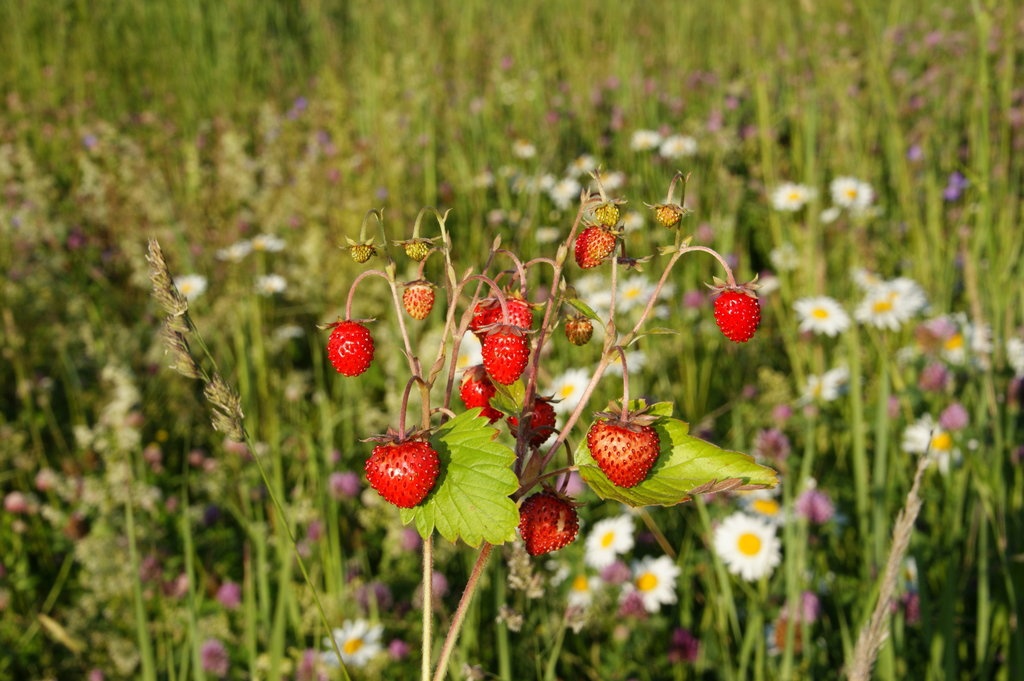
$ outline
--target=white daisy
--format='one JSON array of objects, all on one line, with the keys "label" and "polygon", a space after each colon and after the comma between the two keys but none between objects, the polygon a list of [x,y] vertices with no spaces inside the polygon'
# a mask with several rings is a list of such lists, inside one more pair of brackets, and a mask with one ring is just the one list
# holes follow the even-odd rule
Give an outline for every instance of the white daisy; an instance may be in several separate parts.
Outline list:
[{"label": "white daisy", "polygon": [[632,517],[628,515],[621,515],[616,517],[604,519],[594,524],[586,539],[584,561],[589,566],[600,571],[615,562],[618,556],[626,553],[634,547],[634,523]]},{"label": "white daisy", "polygon": [[952,436],[936,422],[930,414],[925,414],[914,423],[908,425],[904,431],[902,439],[902,451],[913,454],[927,454],[936,464],[941,473],[948,474],[951,464],[960,461],[960,451],[956,447]]},{"label": "white daisy", "polygon": [[849,328],[851,321],[849,315],[835,299],[826,296],[798,298],[794,303],[794,308],[800,320],[799,328],[800,332],[810,332],[834,337]]},{"label": "white daisy", "polygon": [[635,151],[649,151],[658,148],[664,139],[657,131],[642,129],[633,132],[630,143],[630,148]]},{"label": "white daisy", "polygon": [[853,281],[861,290],[866,292],[884,283],[884,280],[877,274],[865,268],[859,267],[853,269],[851,275]]},{"label": "white daisy", "polygon": [[788,182],[784,182],[773,190],[770,199],[774,209],[783,212],[796,212],[803,208],[816,194],[813,189],[805,185]]},{"label": "white daisy", "polygon": [[[371,625],[368,621],[360,619],[352,621],[345,621],[341,627],[333,630],[333,637],[341,654],[341,661],[348,667],[359,668],[364,666],[376,655],[382,651],[381,639],[383,632],[383,625]],[[326,650],[322,652],[322,660],[331,667],[339,666],[338,656],[334,649],[334,645],[328,636],[322,640]]]},{"label": "white daisy", "polygon": [[602,186],[609,192],[615,191],[621,188],[625,185],[626,177],[625,173],[621,171],[600,171],[599,175]]},{"label": "white daisy", "polygon": [[255,284],[256,291],[261,295],[268,296],[284,292],[287,288],[287,282],[283,276],[276,274],[270,274],[257,277]]},{"label": "white daisy", "polygon": [[845,367],[839,367],[828,371],[821,376],[813,375],[808,376],[806,382],[802,396],[803,401],[818,401],[829,402],[834,401],[838,398],[849,379],[849,370]]},{"label": "white daisy", "polygon": [[694,156],[698,150],[697,140],[692,137],[684,135],[673,135],[664,139],[659,148],[659,154],[666,159],[675,159]]},{"label": "white daisy", "polygon": [[626,211],[622,216],[622,227],[626,233],[636,231],[644,227],[646,221],[643,215],[637,211]]},{"label": "white daisy", "polygon": [[512,147],[513,153],[517,158],[524,159],[531,159],[535,157],[537,152],[535,145],[523,139],[519,139],[514,142]]},{"label": "white daisy", "polygon": [[582,187],[578,181],[572,177],[566,177],[554,184],[548,192],[549,196],[554,204],[561,210],[566,209],[575,202],[579,200]]},{"label": "white daisy", "polygon": [[456,372],[459,373],[472,366],[482,364],[482,346],[480,340],[472,333],[466,333],[461,340],[456,366]]},{"label": "white daisy", "polygon": [[827,225],[836,221],[841,216],[841,209],[836,206],[831,206],[821,211],[819,217],[819,221],[823,224]]},{"label": "white daisy", "polygon": [[554,379],[548,391],[556,401],[553,405],[556,414],[566,415],[572,412],[578,405],[591,376],[591,372],[586,369],[579,368],[569,370]]},{"label": "white daisy", "polygon": [[272,252],[279,252],[284,250],[286,244],[284,240],[272,234],[259,234],[251,240],[251,247],[253,251]]},{"label": "white daisy", "polygon": [[830,185],[830,194],[835,205],[849,210],[854,213],[860,213],[865,211],[872,205],[874,194],[872,187],[867,183],[852,177],[842,176],[834,179]]},{"label": "white daisy", "polygon": [[736,512],[728,517],[715,528],[713,536],[713,548],[725,564],[729,572],[738,576],[747,581],[754,581],[770,574],[781,561],[781,546],[774,527],[770,523],[742,512]]},{"label": "white daisy", "polygon": [[742,493],[743,507],[752,515],[762,519],[774,525],[779,525],[785,520],[785,514],[781,503],[778,498],[779,486],[769,490],[755,490],[750,492]]},{"label": "white daisy", "polygon": [[621,281],[617,292],[616,301],[618,313],[626,313],[635,308],[646,304],[657,286],[642,274],[636,274]]},{"label": "white daisy", "polygon": [[943,340],[940,350],[942,357],[951,364],[962,366],[971,358],[983,366],[987,366],[988,360],[993,348],[991,328],[985,324],[980,325],[969,322],[966,315],[958,314],[953,316],[954,323],[960,328]]},{"label": "white daisy", "polygon": [[793,244],[786,242],[771,250],[769,254],[769,259],[775,269],[780,272],[784,272],[796,270],[800,266],[801,262],[800,256]]},{"label": "white daisy", "polygon": [[905,323],[927,306],[927,300],[922,288],[911,279],[901,278],[884,282],[869,289],[865,297],[854,312],[854,316],[857,321],[882,329],[897,331]]},{"label": "white daisy", "polygon": [[189,274],[174,278],[174,285],[185,299],[188,301],[194,300],[203,294],[207,289],[207,277],[197,274]]},{"label": "white daisy", "polygon": [[633,576],[631,582],[623,586],[623,597],[635,592],[640,595],[645,609],[652,613],[658,612],[663,604],[671,604],[676,602],[676,581],[681,573],[681,569],[667,556],[656,557],[648,556],[633,564]]},{"label": "white daisy", "polygon": [[1015,377],[1024,377],[1024,339],[1016,337],[1010,337],[1005,343],[1007,362],[1014,373]]},{"label": "white daisy", "polygon": [[567,600],[568,607],[577,608],[586,608],[593,602],[594,594],[602,585],[600,578],[596,576],[589,576],[581,573],[576,576],[571,582]]},{"label": "white daisy", "polygon": [[219,249],[215,254],[216,258],[223,261],[232,262],[239,262],[247,256],[252,250],[252,245],[250,241],[246,240],[241,240],[222,249]]},{"label": "white daisy", "polygon": [[588,175],[597,169],[598,165],[597,159],[593,156],[589,154],[582,154],[572,161],[566,169],[566,174],[577,177]]}]

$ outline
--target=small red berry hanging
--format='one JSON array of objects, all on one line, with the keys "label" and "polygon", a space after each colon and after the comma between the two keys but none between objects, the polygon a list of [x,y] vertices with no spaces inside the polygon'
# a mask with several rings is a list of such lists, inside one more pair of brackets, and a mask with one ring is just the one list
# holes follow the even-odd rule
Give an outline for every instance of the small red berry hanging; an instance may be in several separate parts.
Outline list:
[{"label": "small red berry hanging", "polygon": [[757,287],[754,282],[733,286],[723,285],[718,280],[711,290],[720,292],[714,302],[714,316],[718,326],[725,337],[737,343],[745,343],[753,337],[759,326],[761,318],[761,307],[755,291]]},{"label": "small red berry hanging", "polygon": [[411,508],[422,502],[433,488],[438,477],[440,465],[438,454],[426,440],[415,438],[401,439],[393,432],[374,440],[381,440],[365,463],[365,470],[368,482],[386,501],[401,508]]},{"label": "small red berry hanging", "polygon": [[627,413],[625,419],[618,410],[596,413],[597,418],[588,431],[586,438],[587,445],[594,460],[613,484],[626,488],[634,487],[645,479],[656,461],[660,453],[660,437],[652,425],[656,417],[638,412]]},{"label": "small red berry hanging", "polygon": [[435,293],[432,285],[425,280],[420,279],[406,284],[402,297],[404,309],[413,319],[423,320],[431,313],[435,300]]},{"label": "small red berry hanging", "polygon": [[360,375],[368,369],[372,362],[374,355],[374,341],[368,329],[362,323],[350,320],[334,323],[327,345],[327,351],[328,357],[336,370],[345,376],[354,377]]},{"label": "small red berry hanging", "polygon": [[524,541],[527,552],[533,557],[555,551],[571,543],[577,535],[579,527],[578,515],[574,503],[568,497],[546,489],[529,497],[520,505],[520,516],[519,531]]},{"label": "small red berry hanging", "polygon": [[588,269],[600,265],[615,249],[618,233],[605,226],[592,225],[587,227],[577,236],[574,246],[574,255],[579,268]]}]

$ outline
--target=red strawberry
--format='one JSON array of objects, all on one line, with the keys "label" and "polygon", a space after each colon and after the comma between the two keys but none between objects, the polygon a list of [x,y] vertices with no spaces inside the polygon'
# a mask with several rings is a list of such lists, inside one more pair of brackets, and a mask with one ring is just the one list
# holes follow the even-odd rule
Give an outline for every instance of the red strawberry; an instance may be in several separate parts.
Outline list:
[{"label": "red strawberry", "polygon": [[488,418],[491,423],[496,422],[501,416],[501,412],[490,405],[490,399],[496,394],[496,389],[488,377],[482,365],[477,365],[468,369],[464,372],[459,391],[461,399],[467,408],[482,407],[481,415]]},{"label": "red strawberry", "polygon": [[432,284],[424,280],[418,280],[408,283],[403,292],[403,304],[407,313],[413,318],[419,320],[425,319],[430,313],[433,307],[435,299],[435,295]]},{"label": "red strawberry", "polygon": [[566,497],[551,491],[543,491],[529,497],[521,504],[519,530],[524,541],[527,552],[532,556],[542,555],[562,548],[572,542],[578,533],[579,525],[578,515],[573,502]]},{"label": "red strawberry", "polygon": [[528,363],[530,350],[525,328],[509,325],[495,325],[484,337],[481,350],[484,368],[491,379],[504,385],[508,385],[516,381],[522,374]]},{"label": "red strawberry", "polygon": [[[538,396],[535,400],[532,415],[529,419],[529,445],[535,448],[541,446],[555,430],[556,415],[550,399]],[[519,418],[515,416],[510,416],[508,422],[514,434],[518,437]]]},{"label": "red strawberry", "polygon": [[576,315],[566,320],[564,329],[566,337],[571,343],[578,346],[582,346],[589,342],[593,334],[593,324],[590,319],[581,315]]},{"label": "red strawberry", "polygon": [[469,327],[482,341],[485,326],[496,323],[506,323],[528,329],[532,327],[533,321],[533,311],[528,302],[518,294],[506,295],[506,305],[508,312],[508,320],[503,319],[500,302],[495,296],[479,301],[474,308],[474,312]]},{"label": "red strawberry", "polygon": [[749,341],[755,333],[759,325],[761,316],[760,302],[754,293],[748,289],[726,289],[714,300],[714,315],[717,325],[725,336],[732,341],[740,343]]},{"label": "red strawberry", "polygon": [[595,267],[602,263],[614,250],[616,243],[616,234],[604,226],[590,225],[577,236],[574,251],[576,262],[581,268],[586,269]]},{"label": "red strawberry", "polygon": [[436,451],[425,441],[421,440],[388,441],[375,447],[371,455],[364,465],[368,482],[386,501],[402,508],[411,508],[420,503],[430,492],[433,488],[439,473],[439,458]]},{"label": "red strawberry", "polygon": [[587,433],[587,443],[594,460],[609,479],[617,486],[628,488],[636,485],[645,479],[660,453],[660,438],[651,425],[644,423],[650,418],[640,417],[629,418],[625,421],[617,417],[596,420]]},{"label": "red strawberry", "polygon": [[328,357],[336,370],[346,376],[353,377],[361,374],[371,365],[374,354],[374,344],[370,331],[362,324],[348,319],[334,324],[327,346]]}]

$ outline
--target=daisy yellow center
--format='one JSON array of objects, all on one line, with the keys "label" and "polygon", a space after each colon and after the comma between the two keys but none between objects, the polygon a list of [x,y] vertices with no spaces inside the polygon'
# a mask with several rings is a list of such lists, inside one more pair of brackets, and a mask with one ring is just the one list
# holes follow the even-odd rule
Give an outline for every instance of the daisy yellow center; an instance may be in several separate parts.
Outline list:
[{"label": "daisy yellow center", "polygon": [[958,333],[946,340],[944,344],[944,348],[951,351],[963,348],[964,344],[964,339],[963,335]]},{"label": "daisy yellow center", "polygon": [[817,319],[822,320],[827,319],[831,316],[827,309],[820,307],[811,310],[811,316]]},{"label": "daisy yellow center", "polygon": [[850,188],[846,190],[846,196],[850,199],[854,199],[858,196],[858,192],[856,188]]},{"label": "daisy yellow center", "polygon": [[931,448],[938,451],[948,451],[952,449],[953,441],[951,436],[945,432],[940,432],[933,436],[931,440]]},{"label": "daisy yellow center", "polygon": [[800,192],[796,191],[791,191],[788,195],[789,201],[796,202],[801,200],[802,196]]},{"label": "daisy yellow center", "polygon": [[761,549],[762,541],[760,537],[753,533],[748,532],[741,534],[737,542],[737,548],[744,556],[751,557],[758,555]]},{"label": "daisy yellow center", "polygon": [[647,572],[638,577],[635,582],[637,589],[643,592],[652,591],[658,584],[658,578],[653,573]]},{"label": "daisy yellow center", "polygon": [[346,641],[342,647],[342,650],[345,654],[350,655],[354,654],[360,650],[363,646],[364,642],[362,638],[353,638]]},{"label": "daisy yellow center", "polygon": [[569,397],[573,395],[576,391],[576,386],[569,384],[562,387],[559,392],[559,396],[564,399]]},{"label": "daisy yellow center", "polygon": [[893,308],[893,302],[891,298],[884,298],[886,299],[881,299],[875,302],[872,307],[873,311],[877,314],[882,314],[891,311]]},{"label": "daisy yellow center", "polygon": [[627,289],[623,292],[623,297],[627,299],[633,299],[638,298],[641,294],[641,289],[635,287]]},{"label": "daisy yellow center", "polygon": [[607,548],[611,546],[614,541],[615,537],[615,532],[607,532],[602,536],[600,544],[602,548]]},{"label": "daisy yellow center", "polygon": [[756,499],[751,505],[754,510],[764,515],[771,516],[777,515],[780,509],[779,503],[772,499]]},{"label": "daisy yellow center", "polygon": [[587,579],[585,575],[577,575],[573,581],[572,586],[572,590],[579,592],[587,592],[589,589],[589,584]]}]

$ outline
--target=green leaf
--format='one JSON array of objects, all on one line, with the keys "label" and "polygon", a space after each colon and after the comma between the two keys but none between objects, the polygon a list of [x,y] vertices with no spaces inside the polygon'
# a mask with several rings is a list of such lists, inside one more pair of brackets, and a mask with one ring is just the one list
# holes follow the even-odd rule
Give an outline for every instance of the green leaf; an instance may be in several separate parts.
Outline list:
[{"label": "green leaf", "polygon": [[577,298],[569,298],[564,301],[574,308],[583,315],[595,321],[601,321],[599,317],[595,311],[583,301]]},{"label": "green leaf", "polygon": [[420,535],[426,538],[436,529],[442,537],[453,542],[461,540],[474,548],[484,542],[500,544],[513,539],[519,519],[517,506],[509,497],[518,487],[518,479],[512,470],[515,454],[511,448],[495,439],[497,432],[480,414],[481,408],[474,408],[443,424],[431,438],[431,444],[439,454],[441,471],[434,489],[420,505],[411,509],[401,509],[402,523],[414,522]]},{"label": "green leaf", "polygon": [[670,403],[659,403],[652,408],[652,413],[664,416],[652,425],[660,437],[661,451],[658,459],[647,478],[633,488],[621,488],[612,483],[594,461],[584,438],[574,454],[581,476],[600,498],[617,501],[636,507],[651,505],[671,506],[687,501],[697,494],[734,490],[774,487],[778,482],[777,474],[774,470],[756,463],[749,455],[721,448],[688,434],[688,426],[685,422],[664,415],[662,405]]},{"label": "green leaf", "polygon": [[525,397],[525,385],[521,379],[509,385],[504,385],[495,381],[493,382],[496,392],[490,401],[490,405],[494,408],[507,414],[519,414],[522,410]]}]

